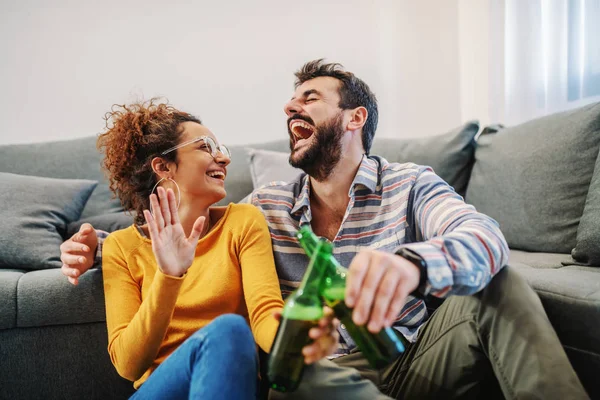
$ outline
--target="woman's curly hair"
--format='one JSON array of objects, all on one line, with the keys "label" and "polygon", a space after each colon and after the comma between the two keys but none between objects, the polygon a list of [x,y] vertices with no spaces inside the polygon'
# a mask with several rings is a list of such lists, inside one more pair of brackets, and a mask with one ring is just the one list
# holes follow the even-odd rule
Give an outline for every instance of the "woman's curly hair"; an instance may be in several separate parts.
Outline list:
[{"label": "woman's curly hair", "polygon": [[105,155],[102,165],[108,177],[111,190],[120,200],[125,210],[134,212],[136,224],[146,223],[143,214],[143,209],[149,209],[149,194],[158,180],[152,169],[151,162],[154,157],[162,157],[165,161],[176,162],[177,152],[172,152],[164,156],[160,153],[180,143],[181,128],[180,124],[184,122],[195,122],[201,125],[201,120],[189,114],[178,110],[166,103],[161,103],[157,98],[144,102],[140,102],[127,105],[113,105],[110,112],[106,113],[105,118],[107,131],[99,136],[97,143],[98,149],[103,151]]}]

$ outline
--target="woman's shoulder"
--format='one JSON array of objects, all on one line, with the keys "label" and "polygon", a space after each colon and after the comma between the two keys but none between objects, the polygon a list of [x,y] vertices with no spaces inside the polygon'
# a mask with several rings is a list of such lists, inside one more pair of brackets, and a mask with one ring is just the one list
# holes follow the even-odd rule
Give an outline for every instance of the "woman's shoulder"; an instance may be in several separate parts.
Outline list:
[{"label": "woman's shoulder", "polygon": [[260,225],[266,225],[266,221],[260,210],[256,207],[250,204],[241,204],[231,203],[225,207],[214,207],[214,214],[221,213],[224,225],[234,229],[238,228],[243,230],[250,228],[258,223]]},{"label": "woman's shoulder", "polygon": [[143,243],[143,238],[140,234],[137,227],[134,225],[130,225],[129,227],[114,231],[109,234],[106,238],[104,242],[104,247],[108,246],[117,245],[122,249],[125,250],[139,246],[142,241]]},{"label": "woman's shoulder", "polygon": [[232,203],[227,207],[230,208],[229,212],[232,216],[234,215],[236,219],[240,219],[251,220],[258,218],[264,219],[262,212],[255,206],[251,204],[241,203],[243,204]]}]

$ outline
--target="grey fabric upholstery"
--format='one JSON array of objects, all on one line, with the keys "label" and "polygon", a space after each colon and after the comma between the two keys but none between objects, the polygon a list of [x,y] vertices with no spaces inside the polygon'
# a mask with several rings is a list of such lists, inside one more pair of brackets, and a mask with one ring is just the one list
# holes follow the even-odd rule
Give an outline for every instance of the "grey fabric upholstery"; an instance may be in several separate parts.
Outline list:
[{"label": "grey fabric upholstery", "polygon": [[59,246],[67,229],[67,224],[79,218],[86,202],[97,185],[97,181],[45,178],[0,172],[0,205],[0,218],[2,225],[0,232],[0,267],[32,269],[56,268],[61,266]]},{"label": "grey fabric upholstery", "polygon": [[132,383],[118,376],[110,361],[107,349],[107,333],[105,321],[88,324],[75,324],[0,330],[0,400],[72,400],[107,400],[112,399],[125,400],[134,392]]},{"label": "grey fabric upholstery", "polygon": [[573,258],[579,262],[587,265],[596,266],[600,266],[600,171],[600,153],[597,158],[593,176],[588,193],[583,214],[577,232],[577,243],[572,252]]},{"label": "grey fabric upholstery", "polygon": [[105,311],[103,285],[101,270],[93,269],[81,277],[77,286],[71,285],[58,268],[49,270],[33,271],[22,276],[19,281],[19,288],[17,326],[22,328],[51,325],[78,324],[105,321]]},{"label": "grey fabric upholstery", "polygon": [[382,156],[390,162],[413,162],[420,165],[426,165],[432,167],[434,171],[455,189],[457,193],[464,196],[467,188],[473,164],[475,148],[475,137],[479,129],[478,121],[470,121],[446,133],[430,137],[407,139],[394,139],[375,136],[370,154]]},{"label": "grey fabric upholstery", "polygon": [[292,167],[289,163],[289,153],[279,152],[267,150],[249,148],[248,150],[253,189],[261,187],[273,181],[282,181],[286,182],[290,181],[303,172],[302,170]]},{"label": "grey fabric upholstery", "polygon": [[509,256],[509,263],[518,263],[525,264],[534,268],[542,269],[549,268],[551,269],[563,267],[563,263],[572,261],[569,254],[555,253],[536,253],[517,250],[511,250]]},{"label": "grey fabric upholstery", "polygon": [[600,102],[576,110],[555,114],[502,130],[495,134],[483,135],[479,138],[472,175],[467,193],[466,200],[482,212],[497,220],[511,248],[531,251],[569,253],[575,247],[578,224],[583,211],[600,144]]},{"label": "grey fabric upholstery", "polygon": [[4,269],[0,269],[0,330],[16,327],[17,313],[17,287],[19,279],[23,276],[26,271],[22,270]]},{"label": "grey fabric upholstery", "polygon": [[96,148],[96,136],[91,136],[80,139],[52,142],[21,145],[8,145],[0,146],[0,172],[8,172],[17,174],[66,179],[88,179],[100,182],[87,203],[82,213],[82,218],[107,213],[122,211],[119,199],[113,199],[106,180],[100,168],[101,154]]},{"label": "grey fabric upholstery", "polygon": [[118,213],[104,214],[80,219],[69,224],[68,223],[66,237],[69,238],[78,231],[82,224],[89,223],[96,229],[102,230],[108,232],[112,232],[116,230],[123,229],[129,226],[133,223],[134,215],[127,212],[120,212]]},{"label": "grey fabric upholstery", "polygon": [[[231,202],[238,202],[253,191],[252,180],[249,165],[249,157],[247,147],[243,146],[231,146],[230,149],[232,156],[231,164],[227,168],[227,176],[225,182],[225,187],[227,194],[226,198],[218,203],[220,205],[225,205]],[[289,141],[286,139],[262,144],[255,146],[267,150],[285,152],[289,152]]]}]

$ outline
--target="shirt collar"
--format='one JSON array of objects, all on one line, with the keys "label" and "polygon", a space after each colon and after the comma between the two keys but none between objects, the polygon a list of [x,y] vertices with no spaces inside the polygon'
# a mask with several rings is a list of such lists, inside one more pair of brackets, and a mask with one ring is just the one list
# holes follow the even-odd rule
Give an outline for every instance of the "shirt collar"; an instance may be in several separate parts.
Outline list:
[{"label": "shirt collar", "polygon": [[296,197],[295,203],[291,211],[292,214],[295,214],[299,212],[304,210],[302,220],[307,219],[309,223],[311,219],[310,216],[310,182],[308,174],[303,174],[301,178],[300,184],[301,184],[299,193]]},{"label": "shirt collar", "polygon": [[364,154],[359,168],[348,193],[349,197],[353,197],[353,192],[359,185],[363,187],[369,191],[369,193],[374,193],[376,190],[379,178],[379,164],[375,159],[371,158]]}]

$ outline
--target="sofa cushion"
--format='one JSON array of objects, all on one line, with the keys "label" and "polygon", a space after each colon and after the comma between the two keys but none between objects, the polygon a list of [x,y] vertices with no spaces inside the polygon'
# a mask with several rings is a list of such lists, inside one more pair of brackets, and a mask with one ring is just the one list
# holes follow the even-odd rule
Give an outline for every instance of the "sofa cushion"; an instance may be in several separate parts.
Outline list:
[{"label": "sofa cushion", "polygon": [[83,218],[68,224],[66,237],[70,238],[73,234],[77,232],[83,223],[90,223],[95,229],[109,232],[113,232],[117,230],[126,228],[133,224],[133,215],[126,212],[122,212],[118,213],[113,213],[94,216],[87,218]]},{"label": "sofa cushion", "polygon": [[482,212],[497,220],[511,248],[532,251],[559,253],[570,253],[575,246],[578,226],[582,215],[600,144],[600,102],[574,110],[555,114],[502,130],[494,134],[480,135],[475,156],[475,163],[469,184],[466,200]]},{"label": "sofa cushion", "polygon": [[577,232],[577,242],[575,247],[572,252],[572,255],[575,260],[586,265],[600,267],[600,153],[596,161],[594,172],[588,193],[583,214]]},{"label": "sofa cushion", "polygon": [[568,254],[557,253],[529,252],[511,249],[509,253],[509,264],[514,262],[528,265],[534,268],[562,268],[565,262],[571,261],[571,256]]},{"label": "sofa cushion", "polygon": [[17,287],[19,279],[24,275],[25,270],[7,269],[0,269],[0,329],[6,329],[15,327],[17,318]]},{"label": "sofa cushion", "polygon": [[19,281],[18,292],[17,327],[23,328],[49,325],[78,324],[105,321],[105,309],[102,274],[100,269],[91,269],[80,277],[78,286],[71,285],[59,269],[53,269],[28,272],[22,276]]},{"label": "sofa cushion", "polygon": [[289,153],[279,152],[267,150],[249,148],[248,150],[253,189],[259,188],[273,181],[290,181],[303,172],[302,170],[292,167],[289,163]]},{"label": "sofa cushion", "polygon": [[[238,202],[253,191],[251,172],[249,168],[249,160],[247,146],[229,146],[231,153],[231,162],[227,168],[227,176],[225,182],[225,188],[228,195],[217,204],[221,205],[225,205],[231,202]],[[268,150],[284,152],[289,151],[289,141],[288,139],[254,145],[253,147]]]},{"label": "sofa cushion", "polygon": [[59,247],[67,230],[67,224],[78,219],[97,182],[86,180],[69,180],[37,177],[0,172],[0,205],[0,218],[2,225],[0,232],[0,265],[11,268],[33,269],[56,268],[61,266]]},{"label": "sofa cushion", "polygon": [[113,212],[123,211],[119,199],[112,199],[112,194],[100,166],[102,155],[96,148],[96,137],[92,136],[79,139],[21,145],[8,145],[0,146],[0,172],[9,172],[18,174],[67,179],[88,179],[100,182],[98,186],[92,195],[82,213],[82,218]]},{"label": "sofa cushion", "polygon": [[444,134],[422,138],[399,139],[383,137],[375,137],[370,154],[381,156],[389,161],[402,163],[411,162],[432,167],[435,172],[455,189],[457,193],[464,196],[469,181],[474,160],[474,154],[476,145],[475,138],[479,130],[479,125],[477,121],[470,121]]},{"label": "sofa cushion", "polygon": [[600,357],[600,336],[597,334],[600,328],[600,268],[572,266],[554,269],[538,269],[525,264],[515,262],[510,265],[523,275],[538,294],[541,299],[547,314],[557,333],[563,345],[592,353],[597,357]]}]

